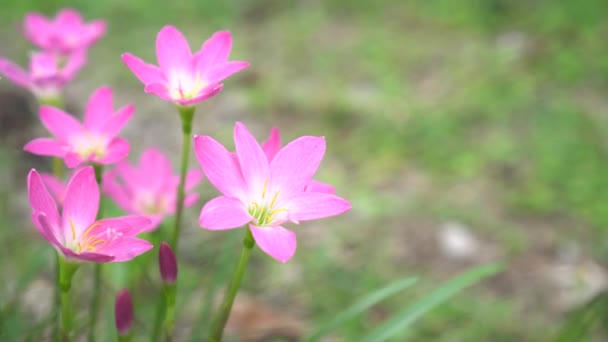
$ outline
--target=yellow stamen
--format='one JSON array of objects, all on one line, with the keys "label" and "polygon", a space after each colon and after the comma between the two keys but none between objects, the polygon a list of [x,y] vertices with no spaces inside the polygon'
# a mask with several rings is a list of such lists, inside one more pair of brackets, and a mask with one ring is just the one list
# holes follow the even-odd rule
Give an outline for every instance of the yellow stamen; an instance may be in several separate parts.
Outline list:
[{"label": "yellow stamen", "polygon": [[264,199],[266,194],[268,182],[269,182],[269,179],[268,179],[264,182],[262,194],[262,198]]},{"label": "yellow stamen", "polygon": [[270,204],[270,208],[274,207],[275,203],[280,192],[280,190],[278,191],[276,191]]},{"label": "yellow stamen", "polygon": [[95,249],[95,245],[106,242],[107,241],[103,239],[99,239],[95,241],[90,244],[87,249],[93,251]]},{"label": "yellow stamen", "polygon": [[76,238],[76,234],[74,225],[72,219],[68,217],[68,219],[70,226],[72,234],[72,240],[75,240]]}]

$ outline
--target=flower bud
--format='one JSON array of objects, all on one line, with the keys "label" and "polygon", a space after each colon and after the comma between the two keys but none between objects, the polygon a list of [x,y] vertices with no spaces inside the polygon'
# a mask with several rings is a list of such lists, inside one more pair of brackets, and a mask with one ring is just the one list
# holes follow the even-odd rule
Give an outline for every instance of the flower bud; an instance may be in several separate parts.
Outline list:
[{"label": "flower bud", "polygon": [[118,333],[120,336],[124,336],[128,335],[131,329],[134,320],[133,307],[132,300],[128,289],[122,289],[116,297],[115,304],[115,322]]},{"label": "flower bud", "polygon": [[177,263],[175,255],[171,248],[166,242],[162,242],[160,246],[159,253],[159,265],[161,277],[163,282],[167,285],[173,285],[176,281],[178,269],[177,268]]}]

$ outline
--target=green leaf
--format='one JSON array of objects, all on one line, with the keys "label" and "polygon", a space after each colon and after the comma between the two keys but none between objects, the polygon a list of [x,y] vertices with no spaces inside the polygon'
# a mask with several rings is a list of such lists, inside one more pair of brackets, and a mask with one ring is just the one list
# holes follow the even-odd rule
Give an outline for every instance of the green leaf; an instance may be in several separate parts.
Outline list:
[{"label": "green leaf", "polygon": [[422,298],[410,306],[399,312],[386,322],[374,330],[360,341],[371,342],[385,341],[400,332],[404,332],[408,327],[418,319],[447,300],[460,291],[484,278],[495,274],[500,271],[503,267],[493,264],[478,267],[459,275],[435,290],[430,294]]},{"label": "green leaf", "polygon": [[604,318],[608,312],[608,292],[605,291],[597,295],[584,305],[569,314],[565,323],[558,333],[555,341],[561,342],[574,341],[579,341],[591,336],[591,333],[594,325],[605,320]]},{"label": "green leaf", "polygon": [[310,342],[318,340],[327,333],[351,319],[352,319],[361,314],[377,303],[411,286],[417,282],[417,278],[411,277],[407,277],[393,282],[382,288],[376,290],[366,296],[345,310],[340,313],[333,319],[326,324],[322,326],[303,341]]}]

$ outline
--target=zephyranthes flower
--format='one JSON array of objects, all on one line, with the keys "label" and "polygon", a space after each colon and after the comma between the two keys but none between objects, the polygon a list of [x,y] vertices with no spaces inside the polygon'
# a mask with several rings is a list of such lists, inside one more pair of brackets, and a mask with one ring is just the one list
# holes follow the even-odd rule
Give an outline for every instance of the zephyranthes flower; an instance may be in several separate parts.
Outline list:
[{"label": "zephyranthes flower", "polygon": [[40,176],[36,170],[31,170],[28,176],[28,195],[30,204],[32,208],[32,221],[41,234],[54,248],[68,259],[74,261],[107,262],[116,262],[130,260],[152,248],[151,244],[144,240],[136,238],[136,235],[146,229],[150,222],[147,218],[139,216],[127,216],[103,219],[96,221],[100,197],[99,189],[95,179],[93,167],[87,166],[75,172],[68,184],[61,216],[55,201],[47,190]]},{"label": "zephyranthes flower", "polygon": [[84,51],[105,34],[106,25],[103,20],[95,20],[89,23],[84,23],[79,12],[73,9],[67,8],[60,11],[54,19],[49,19],[38,13],[28,13],[25,18],[24,23],[24,31],[25,35],[33,44],[46,51],[57,54],[66,55],[79,51]]},{"label": "zephyranthes flower", "polygon": [[212,230],[231,229],[248,224],[256,242],[263,251],[281,262],[285,262],[293,256],[296,248],[296,234],[281,225],[288,221],[296,223],[341,214],[352,208],[348,201],[332,194],[309,191],[305,191],[320,163],[325,151],[325,138],[308,136],[296,139],[278,151],[270,162],[258,143],[243,124],[236,122],[234,136],[236,156],[212,138],[207,136],[198,136],[194,139],[196,156],[207,178],[223,195],[210,200],[203,208],[199,220],[200,226]]},{"label": "zephyranthes flower", "polygon": [[61,62],[59,57],[49,52],[32,53],[28,72],[6,58],[0,57],[0,72],[17,85],[22,87],[30,91],[38,98],[44,99],[49,98],[57,98],[64,87],[74,78],[77,73],[86,62],[86,58],[83,52],[78,52],[71,55],[65,61]]},{"label": "zephyranthes flower", "polygon": [[[119,163],[116,168],[106,173],[103,180],[103,191],[111,197],[122,209],[131,214],[143,215],[149,218],[152,222],[149,229],[154,230],[166,216],[175,213],[177,201],[176,194],[179,181],[179,175],[173,173],[170,160],[157,149],[149,148],[141,155],[139,165],[132,166],[126,161]],[[187,173],[185,189],[189,190],[196,186],[202,179],[203,175],[199,170],[191,170]],[[198,198],[198,193],[186,194],[184,205],[188,207],[194,204]]]},{"label": "zephyranthes flower", "polygon": [[122,54],[122,60],[127,66],[145,86],[145,92],[154,94],[165,100],[174,102],[183,106],[191,105],[209,98],[220,92],[223,86],[222,81],[231,75],[248,67],[249,63],[242,61],[228,61],[233,39],[228,31],[217,32],[208,40],[204,43],[199,51],[193,54],[184,36],[174,26],[165,26],[158,34],[156,41],[156,50],[158,66],[148,64],[129,53]]},{"label": "zephyranthes flower", "polygon": [[124,138],[115,137],[132,116],[134,112],[134,106],[128,105],[121,108],[117,111],[113,112],[112,90],[107,87],[101,87],[93,93],[87,105],[83,125],[71,115],[55,107],[45,106],[40,107],[40,118],[43,124],[57,138],[39,138],[31,141],[23,148],[28,152],[39,155],[53,156],[63,158],[68,167],[73,168],[85,162],[92,162],[102,164],[112,164],[124,159],[129,153],[129,144]]}]

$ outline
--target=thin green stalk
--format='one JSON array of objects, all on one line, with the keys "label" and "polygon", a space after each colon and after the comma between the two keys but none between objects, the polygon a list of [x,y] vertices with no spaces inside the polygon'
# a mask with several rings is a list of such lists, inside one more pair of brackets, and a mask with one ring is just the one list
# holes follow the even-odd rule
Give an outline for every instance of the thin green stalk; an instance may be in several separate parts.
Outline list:
[{"label": "thin green stalk", "polygon": [[177,191],[177,204],[174,229],[169,243],[176,255],[178,252],[178,242],[181,226],[184,203],[185,191],[185,181],[189,160],[191,145],[191,141],[192,123],[195,110],[194,106],[187,107],[179,106],[179,112],[182,123],[183,138],[181,162],[180,173],[180,179]]},{"label": "thin green stalk", "polygon": [[52,97],[38,98],[39,105],[44,105],[51,106],[62,109],[64,108],[63,99],[59,96],[55,97]]},{"label": "thin green stalk", "polygon": [[231,311],[232,306],[237,293],[240,287],[244,273],[252,250],[255,244],[252,234],[249,228],[246,228],[246,235],[243,242],[243,248],[236,268],[231,281],[228,287],[228,291],[225,295],[218,312],[213,320],[209,341],[216,342],[220,342],[222,339],[223,332]]},{"label": "thin green stalk", "polygon": [[165,284],[164,289],[166,301],[166,307],[164,325],[164,340],[167,342],[171,342],[174,328],[175,307],[176,299],[176,284],[166,285]]},{"label": "thin green stalk", "polygon": [[60,331],[61,341],[68,342],[71,340],[70,332],[71,334],[73,319],[69,293],[73,275],[78,268],[78,264],[71,263],[60,257],[59,264],[60,273],[59,280],[59,287],[61,292],[60,296],[61,308],[61,324]]},{"label": "thin green stalk", "polygon": [[[101,289],[102,267],[102,263],[95,263],[94,268],[93,291],[90,304],[90,311],[88,329],[89,327],[87,339],[90,342],[95,342],[95,330],[97,321],[101,296]],[[98,164],[94,164],[95,177],[100,189],[102,184],[103,165]],[[103,217],[103,198],[100,198],[97,218],[99,219]]]}]

